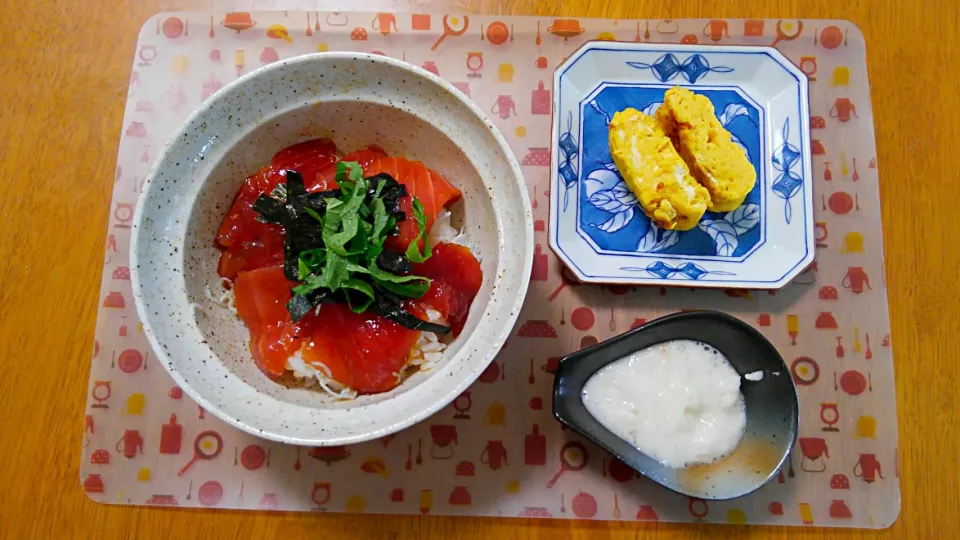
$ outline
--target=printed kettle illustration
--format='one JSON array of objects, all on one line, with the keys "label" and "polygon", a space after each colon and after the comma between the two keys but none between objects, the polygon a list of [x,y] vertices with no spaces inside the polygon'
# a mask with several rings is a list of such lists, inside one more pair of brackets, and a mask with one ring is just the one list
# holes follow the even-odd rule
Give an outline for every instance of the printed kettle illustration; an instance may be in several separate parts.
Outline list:
[{"label": "printed kettle illustration", "polygon": [[117,442],[116,449],[119,453],[120,451],[124,457],[131,459],[135,456],[138,450],[140,454],[143,454],[143,447],[144,441],[138,430],[125,430],[123,437]]},{"label": "printed kettle illustration", "polygon": [[830,116],[837,119],[842,122],[847,122],[853,117],[858,117],[855,104],[848,98],[837,98],[834,105],[830,111]]},{"label": "printed kettle illustration", "polygon": [[865,483],[871,483],[875,481],[878,475],[883,480],[881,466],[875,454],[861,454],[853,470],[855,476],[862,479]]},{"label": "printed kettle illustration", "polygon": [[516,105],[511,95],[500,95],[491,109],[491,113],[499,115],[500,119],[506,119],[510,117],[512,112],[513,116],[517,114]]},{"label": "printed kettle illustration", "polygon": [[869,280],[869,277],[862,267],[849,267],[847,273],[841,283],[844,288],[850,289],[853,293],[858,294],[863,293],[865,284],[866,288],[872,290]]},{"label": "printed kettle illustration", "polygon": [[380,34],[385,36],[391,34],[391,25],[394,32],[397,31],[396,19],[394,13],[379,13],[374,17],[372,24],[372,28],[380,33]]},{"label": "printed kettle illustration", "polygon": [[709,36],[712,41],[719,42],[724,37],[729,38],[728,23],[726,20],[710,20],[705,26],[703,30],[703,36]]},{"label": "printed kettle illustration", "polygon": [[488,465],[490,469],[495,470],[499,469],[504,464],[508,465],[506,448],[501,440],[490,440],[481,454],[480,461],[484,464]]}]

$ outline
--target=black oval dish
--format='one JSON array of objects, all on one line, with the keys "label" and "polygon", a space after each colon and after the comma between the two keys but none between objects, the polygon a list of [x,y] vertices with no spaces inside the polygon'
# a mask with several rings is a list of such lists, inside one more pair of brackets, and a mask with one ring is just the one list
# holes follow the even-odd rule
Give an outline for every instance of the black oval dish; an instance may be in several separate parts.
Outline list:
[{"label": "black oval dish", "polygon": [[[569,355],[561,360],[555,379],[553,407],[557,419],[647,477],[680,494],[707,500],[725,500],[749,494],[762,486],[776,474],[795,443],[798,424],[798,397],[789,370],[781,356],[769,341],[745,322],[723,313],[712,311],[694,311],[668,315],[599,344]],[[659,343],[680,339],[696,340],[712,345],[726,357],[741,376],[758,371],[764,372],[761,381],[741,380],[741,390],[745,399],[747,421],[744,436],[732,454],[714,463],[678,469],[669,468],[643,453],[608,430],[587,412],[581,397],[583,387],[589,378],[606,365],[632,353]]]}]

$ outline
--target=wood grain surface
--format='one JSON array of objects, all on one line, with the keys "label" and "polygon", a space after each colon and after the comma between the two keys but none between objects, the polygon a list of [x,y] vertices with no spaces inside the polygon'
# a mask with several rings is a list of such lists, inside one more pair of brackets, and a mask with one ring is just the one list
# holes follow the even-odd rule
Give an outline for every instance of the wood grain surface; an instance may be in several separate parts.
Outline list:
[{"label": "wood grain surface", "polygon": [[[167,2],[151,0],[0,0],[0,232],[0,538],[297,538],[301,537],[412,538],[789,538],[960,538],[959,400],[960,372],[951,339],[960,337],[960,305],[955,298],[958,266],[957,203],[960,199],[956,144],[960,137],[957,2],[950,0],[776,0],[660,1],[646,0],[516,1],[442,0],[435,3],[399,0],[280,3]],[[328,515],[104,506],[87,499],[79,485],[78,473],[83,419],[110,196],[128,82],[139,28],[152,13],[174,10],[231,10],[234,6],[248,10],[294,8],[442,11],[610,18],[845,18],[857,23],[866,36],[880,171],[888,290],[895,355],[903,508],[898,522],[885,531],[587,522],[556,520]]]}]

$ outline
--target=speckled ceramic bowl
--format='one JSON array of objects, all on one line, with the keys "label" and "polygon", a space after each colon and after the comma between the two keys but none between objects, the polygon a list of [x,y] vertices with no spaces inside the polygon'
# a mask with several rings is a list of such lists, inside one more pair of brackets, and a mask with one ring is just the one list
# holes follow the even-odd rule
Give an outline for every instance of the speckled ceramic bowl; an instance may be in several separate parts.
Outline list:
[{"label": "speckled ceramic bowl", "polygon": [[[323,53],[298,57],[266,66],[225,86],[188,119],[165,148],[148,176],[147,186],[138,203],[132,234],[132,282],[138,314],[157,356],[177,383],[200,405],[236,427],[268,439],[304,445],[341,445],[378,438],[422,420],[453,400],[483,372],[508,336],[524,300],[532,264],[533,234],[531,207],[517,161],[505,141],[483,112],[450,84],[424,70],[390,58],[358,53]],[[248,331],[239,319],[213,299],[221,284],[216,272],[219,252],[214,248],[214,235],[243,179],[269,162],[276,150],[315,137],[331,137],[344,152],[376,143],[392,154],[421,160],[444,174],[465,194],[454,210],[454,221],[464,224],[466,240],[482,262],[484,281],[462,334],[447,348],[443,362],[429,371],[414,374],[393,391],[337,403],[320,391],[268,380],[255,365],[247,347]]]}]

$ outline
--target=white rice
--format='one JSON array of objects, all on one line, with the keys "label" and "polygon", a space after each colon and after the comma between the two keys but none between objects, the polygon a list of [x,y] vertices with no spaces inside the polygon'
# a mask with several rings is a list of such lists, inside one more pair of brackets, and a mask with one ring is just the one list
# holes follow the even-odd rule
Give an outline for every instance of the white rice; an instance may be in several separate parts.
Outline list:
[{"label": "white rice", "polygon": [[[225,308],[237,315],[235,303],[235,295],[233,289],[233,283],[229,278],[220,277],[220,283],[221,295],[215,296],[212,292],[209,284],[204,287],[204,296],[215,304]],[[203,310],[197,306],[197,309],[202,312]]]},{"label": "white rice", "polygon": [[455,243],[468,248],[479,260],[482,260],[477,249],[468,242],[464,234],[464,230],[459,231],[452,226],[451,221],[451,211],[445,210],[438,215],[428,235],[431,246],[441,242]]}]

